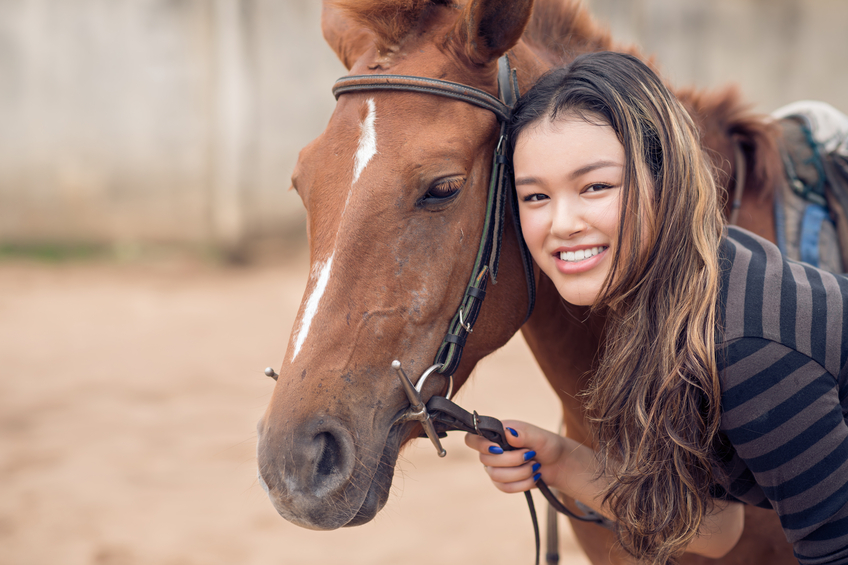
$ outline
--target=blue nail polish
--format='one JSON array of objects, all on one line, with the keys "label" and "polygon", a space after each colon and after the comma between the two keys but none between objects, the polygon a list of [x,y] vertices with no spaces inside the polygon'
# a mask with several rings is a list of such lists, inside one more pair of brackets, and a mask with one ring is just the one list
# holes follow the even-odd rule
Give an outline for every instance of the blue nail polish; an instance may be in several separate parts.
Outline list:
[{"label": "blue nail polish", "polygon": [[534,482],[538,481],[540,479],[541,475],[540,473],[535,473],[533,477]]},{"label": "blue nail polish", "polygon": [[518,432],[512,428],[508,427],[506,428],[514,437],[518,437]]},{"label": "blue nail polish", "polygon": [[490,453],[495,454],[502,454],[503,450],[500,446],[494,445],[495,446],[490,446],[488,449]]},{"label": "blue nail polish", "polygon": [[540,469],[541,465],[541,464],[537,462],[538,463],[534,463],[532,467],[532,472],[535,473]]},{"label": "blue nail polish", "polygon": [[524,454],[524,459],[525,461],[529,461],[531,459],[536,456],[536,452],[534,451],[529,451]]}]

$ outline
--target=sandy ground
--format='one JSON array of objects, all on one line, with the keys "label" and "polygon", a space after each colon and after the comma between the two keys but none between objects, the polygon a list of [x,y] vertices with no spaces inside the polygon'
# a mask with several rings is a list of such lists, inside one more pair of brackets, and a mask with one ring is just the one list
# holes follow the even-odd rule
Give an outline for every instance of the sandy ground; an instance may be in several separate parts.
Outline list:
[{"label": "sandy ground", "polygon": [[[279,366],[306,280],[307,264],[302,256],[284,264],[232,268],[170,261],[141,265],[0,263],[0,565],[58,564],[137,565],[330,564],[533,563],[532,528],[523,497],[495,491],[458,434],[447,439],[448,458],[439,459],[424,439],[402,453],[389,502],[375,520],[364,526],[331,532],[313,532],[290,525],[276,514],[255,479],[255,427],[275,384],[261,373],[265,365]],[[479,366],[474,379],[458,396],[463,407],[500,418],[519,417],[555,428],[558,417],[557,404],[519,336]],[[563,521],[562,549],[564,563],[585,564]]]}]

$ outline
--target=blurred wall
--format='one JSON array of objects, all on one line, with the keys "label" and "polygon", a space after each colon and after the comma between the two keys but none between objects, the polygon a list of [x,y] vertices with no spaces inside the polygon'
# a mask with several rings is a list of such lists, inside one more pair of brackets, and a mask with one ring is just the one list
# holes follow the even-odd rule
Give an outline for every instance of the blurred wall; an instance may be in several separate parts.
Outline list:
[{"label": "blurred wall", "polygon": [[[335,104],[329,88],[345,71],[321,38],[319,0],[0,0],[0,243],[52,241],[118,243],[157,242],[210,243],[231,248],[253,238],[303,233],[300,200],[287,188],[298,150],[322,131]],[[822,98],[846,112],[848,87],[848,0],[587,0],[594,14],[613,29],[616,39],[641,45],[645,53],[653,53],[673,84],[713,86],[736,81],[759,110],[768,111],[797,98]]]},{"label": "blurred wall", "polygon": [[678,86],[715,87],[730,83],[738,84],[747,98],[758,111],[770,112],[790,102],[803,99],[824,100],[844,112],[848,110],[848,0],[583,0],[594,14],[610,28],[616,40],[639,45],[644,53],[654,55],[669,82]]},{"label": "blurred wall", "polygon": [[320,31],[320,2],[311,0],[0,0],[0,242],[66,241],[75,242],[191,242],[235,246],[246,237],[302,231],[301,204],[294,193],[288,193],[289,180],[298,149],[322,130],[335,104],[329,87],[345,70],[324,43]]}]

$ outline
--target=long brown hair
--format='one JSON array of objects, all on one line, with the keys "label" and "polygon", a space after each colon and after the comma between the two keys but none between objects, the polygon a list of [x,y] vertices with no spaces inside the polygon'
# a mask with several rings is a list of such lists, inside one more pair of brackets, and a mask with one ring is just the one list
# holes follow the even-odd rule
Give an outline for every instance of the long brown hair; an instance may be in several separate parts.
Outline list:
[{"label": "long brown hair", "polygon": [[715,351],[719,282],[718,249],[723,227],[711,166],[701,147],[697,130],[689,115],[652,70],[633,56],[607,52],[581,55],[568,66],[548,73],[519,101],[508,135],[512,146],[525,128],[543,119],[553,122],[568,114],[613,127],[626,152],[619,227],[610,272],[593,309],[602,310],[607,320],[602,354],[584,399],[595,438],[601,471],[612,480],[603,497],[616,519],[620,543],[631,554],[650,563],[663,564],[677,557],[692,540],[713,504],[709,488],[718,480],[714,448],[720,421],[720,389]]}]

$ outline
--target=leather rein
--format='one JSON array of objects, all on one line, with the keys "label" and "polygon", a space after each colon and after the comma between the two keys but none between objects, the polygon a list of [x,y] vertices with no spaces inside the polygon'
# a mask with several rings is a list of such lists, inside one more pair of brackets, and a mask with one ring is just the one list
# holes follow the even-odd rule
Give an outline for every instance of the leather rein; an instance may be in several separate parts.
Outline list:
[{"label": "leather rein", "polygon": [[[505,451],[516,449],[507,442],[502,423],[497,419],[468,412],[449,400],[452,391],[453,375],[458,367],[467,337],[472,332],[485,296],[489,277],[496,285],[506,209],[508,199],[520,248],[527,286],[528,304],[525,321],[531,316],[535,300],[535,280],[532,259],[521,235],[516,198],[506,156],[506,128],[519,95],[516,71],[511,69],[508,57],[504,55],[498,62],[499,98],[476,88],[443,80],[406,75],[360,75],[344,77],[336,81],[332,91],[337,100],[342,94],[377,90],[414,92],[445,97],[466,102],[493,112],[500,123],[500,135],[494,152],[491,177],[487,200],[484,228],[472,273],[459,307],[436,354],[433,365],[425,371],[414,387],[397,360],[392,364],[410,401],[410,407],[398,421],[414,420],[421,423],[424,434],[431,439],[440,457],[446,455],[439,440],[449,431],[461,431],[478,434],[497,444]],[[540,478],[535,484],[554,509],[575,519],[612,527],[606,518],[592,511],[580,515],[567,508]],[[435,371],[449,379],[448,391],[445,396],[432,396],[425,405],[420,394],[427,378]],[[532,496],[527,490],[525,494],[531,514],[536,542],[536,565],[540,556],[540,533]]]}]

